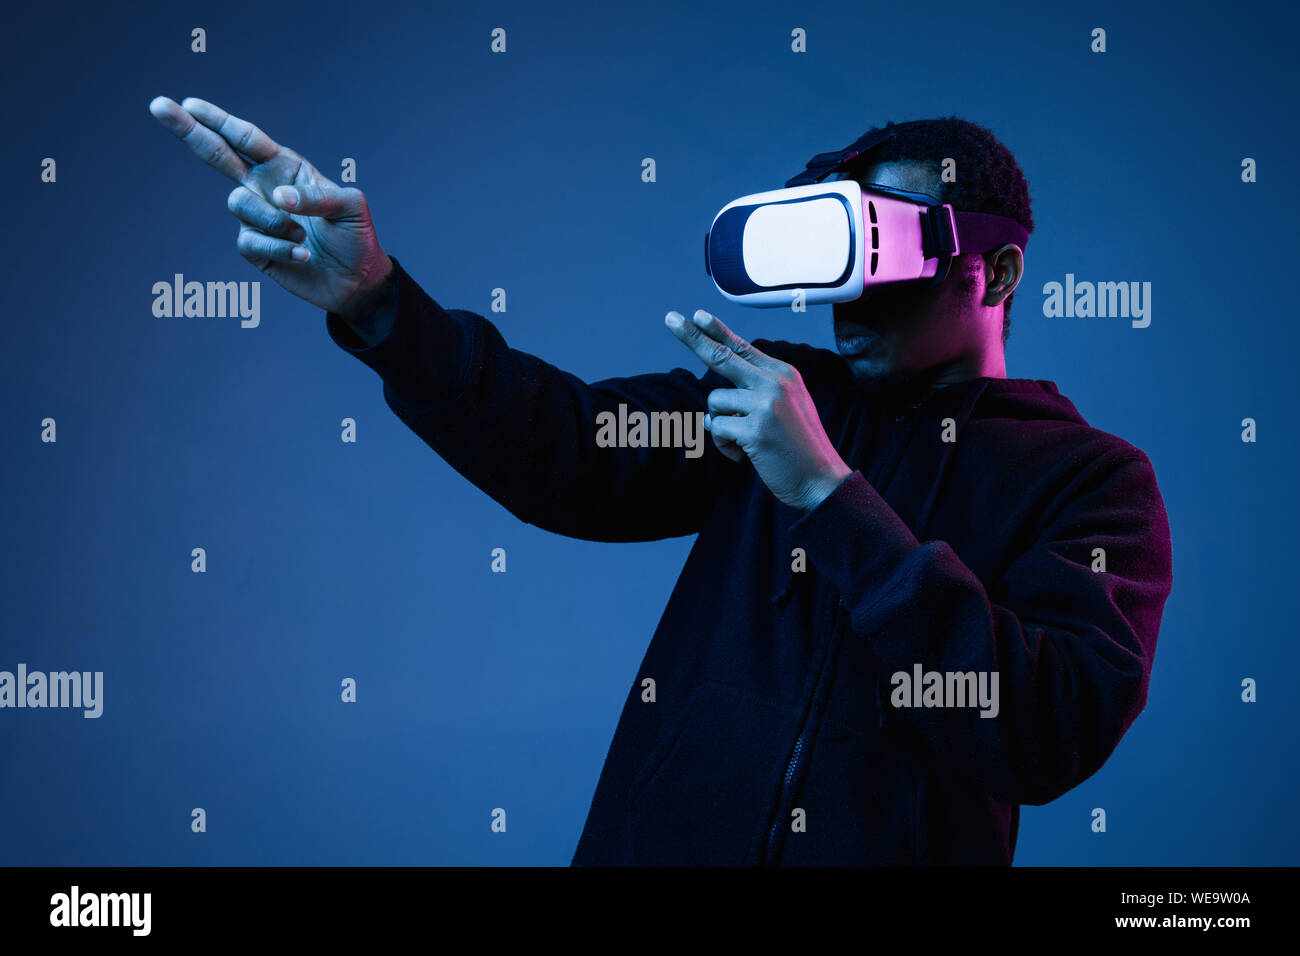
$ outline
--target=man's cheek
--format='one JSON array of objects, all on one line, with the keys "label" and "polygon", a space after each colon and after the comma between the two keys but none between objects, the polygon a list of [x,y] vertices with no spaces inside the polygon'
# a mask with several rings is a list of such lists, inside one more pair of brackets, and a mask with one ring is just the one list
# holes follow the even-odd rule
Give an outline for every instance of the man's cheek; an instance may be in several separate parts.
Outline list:
[{"label": "man's cheek", "polygon": [[890,318],[894,321],[905,321],[927,313],[932,310],[936,299],[935,288],[927,284],[923,289],[912,283],[899,283],[881,287],[879,292],[870,292],[863,298],[875,311]]}]

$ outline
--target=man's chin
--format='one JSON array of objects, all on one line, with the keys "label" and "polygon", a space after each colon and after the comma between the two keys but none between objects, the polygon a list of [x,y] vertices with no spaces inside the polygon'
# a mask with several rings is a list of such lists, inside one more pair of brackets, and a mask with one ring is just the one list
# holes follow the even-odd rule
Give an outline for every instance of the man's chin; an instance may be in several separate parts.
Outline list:
[{"label": "man's chin", "polygon": [[879,360],[860,356],[844,356],[854,376],[856,390],[871,395],[886,393],[905,387],[914,382],[916,374],[910,370],[902,369]]}]

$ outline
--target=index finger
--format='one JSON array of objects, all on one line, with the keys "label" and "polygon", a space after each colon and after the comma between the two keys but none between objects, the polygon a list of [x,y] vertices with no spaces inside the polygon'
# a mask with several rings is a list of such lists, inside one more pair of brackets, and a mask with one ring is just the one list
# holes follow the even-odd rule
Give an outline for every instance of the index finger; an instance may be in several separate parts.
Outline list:
[{"label": "index finger", "polygon": [[280,152],[281,146],[249,121],[236,117],[212,103],[193,97],[187,97],[180,106],[199,120],[203,125],[216,132],[239,152],[259,163],[270,161]]},{"label": "index finger", "polygon": [[729,345],[709,337],[693,322],[686,320],[679,312],[671,311],[665,317],[665,322],[673,333],[704,362],[712,369],[742,388],[756,386],[766,374],[731,349]]},{"label": "index finger", "polygon": [[703,309],[698,309],[693,317],[695,323],[709,338],[727,345],[731,350],[754,366],[774,372],[782,371],[785,363],[768,355],[734,332],[717,317]]},{"label": "index finger", "polygon": [[196,119],[193,115],[169,98],[160,96],[150,102],[150,111],[160,123],[179,139],[204,162],[236,182],[243,185],[246,181],[249,168],[225,139]]}]

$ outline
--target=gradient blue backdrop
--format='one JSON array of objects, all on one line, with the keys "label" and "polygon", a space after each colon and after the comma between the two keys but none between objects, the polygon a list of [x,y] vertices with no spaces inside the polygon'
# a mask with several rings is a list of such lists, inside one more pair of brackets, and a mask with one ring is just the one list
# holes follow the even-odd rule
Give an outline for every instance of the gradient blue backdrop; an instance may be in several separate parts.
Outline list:
[{"label": "gradient blue backdrop", "polygon": [[[247,5],[173,3],[128,9],[26,4],[11,12],[5,38],[5,183],[4,534],[0,669],[104,670],[104,717],[57,710],[0,710],[0,863],[24,864],[568,864],[625,695],[691,540],[619,545],[568,540],[522,524],[450,469],[386,408],[378,377],[327,339],[323,312],[285,293],[239,257],[225,197],[234,185],[204,166],[147,113],[153,95],[201,96],[255,122],[338,180],[342,157],[354,157],[383,243],[440,303],[490,315],[510,343],[588,379],[698,365],[662,325],[664,312],[709,307],[744,335],[832,344],[829,307],[801,316],[729,306],[703,273],[702,236],[722,203],[781,183],[816,152],[844,146],[872,124],[954,113],[990,126],[1017,155],[1030,181],[1037,224],[1013,314],[1008,375],[1054,380],[1095,426],[1132,440],[1153,460],[1170,515],[1176,563],[1146,710],[1100,773],[1049,806],[1025,809],[1016,864],[1295,864],[1300,843],[1296,812],[1295,411],[1293,9],[1287,5],[1089,3],[1067,7],[676,1],[608,9],[603,4]],[[263,280],[261,327],[243,330],[236,319],[154,318],[151,287],[178,272],[198,281]],[[1153,322],[1044,318],[1041,286],[1070,272],[1082,280],[1151,281]],[[1108,29],[1109,53],[1089,52],[1092,27]],[[359,703],[341,704],[339,681],[357,678]],[[508,29],[508,53],[489,53],[490,30]],[[509,312],[490,314],[491,289],[507,288]],[[508,573],[489,573],[492,548],[508,549]],[[358,420],[359,443],[339,442],[342,418]],[[1259,680],[1259,703],[1239,702],[1245,676]],[[1259,161],[1259,183],[1239,181],[1244,156]],[[191,548],[207,548],[208,573],[190,572]],[[489,831],[493,807],[508,809],[508,833]],[[58,420],[58,444],[39,442],[44,417]],[[208,833],[190,832],[191,808],[207,809]],[[190,53],[192,27],[207,29],[208,52]],[[1258,444],[1239,440],[1245,416],[1259,421]],[[1108,832],[1090,832],[1091,808],[1107,809]],[[45,156],[58,159],[57,184],[39,181]],[[790,52],[792,28],[807,29],[808,53]],[[644,156],[657,160],[657,183],[639,179]]]}]

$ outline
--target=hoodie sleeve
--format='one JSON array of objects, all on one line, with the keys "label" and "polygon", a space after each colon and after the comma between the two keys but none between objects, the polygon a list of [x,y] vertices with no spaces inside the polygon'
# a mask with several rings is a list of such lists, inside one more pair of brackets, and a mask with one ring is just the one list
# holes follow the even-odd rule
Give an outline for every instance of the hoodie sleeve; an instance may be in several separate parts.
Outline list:
[{"label": "hoodie sleeve", "polygon": [[[830,496],[791,527],[815,568],[835,582],[855,629],[880,657],[883,681],[899,671],[998,673],[997,716],[980,716],[980,707],[908,707],[893,711],[923,735],[937,755],[1001,802],[1036,805],[1054,800],[1096,772],[1144,707],[1159,625],[1172,582],[1171,544],[1166,513],[1148,458],[1130,446],[1099,456],[1075,478],[1067,503],[1058,509],[1034,544],[1011,562],[990,593],[947,543],[935,539],[922,543],[858,471],[846,478]],[[1105,571],[1093,571],[1095,548],[1105,549]]]},{"label": "hoodie sleeve", "polygon": [[[711,370],[698,377],[683,369],[625,378],[612,378],[590,384],[529,354],[510,348],[497,328],[483,316],[464,310],[445,310],[409,276],[394,256],[395,319],[386,338],[368,347],[335,312],[326,313],[326,329],[334,343],[373,369],[381,377],[386,404],[412,431],[461,474],[521,520],[563,535],[602,541],[653,540],[698,532],[733,463],[718,452],[701,423],[709,391],[729,384]],[[675,439],[680,421],[678,447],[600,447],[597,417],[609,412],[617,438],[621,404],[625,415],[664,413],[651,420],[650,429]]]}]

